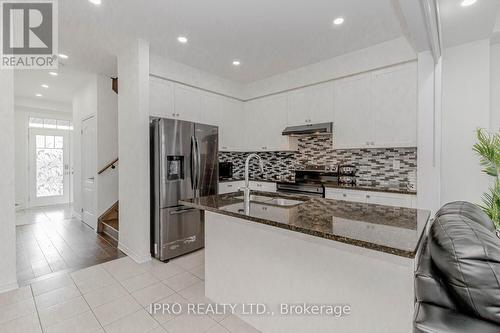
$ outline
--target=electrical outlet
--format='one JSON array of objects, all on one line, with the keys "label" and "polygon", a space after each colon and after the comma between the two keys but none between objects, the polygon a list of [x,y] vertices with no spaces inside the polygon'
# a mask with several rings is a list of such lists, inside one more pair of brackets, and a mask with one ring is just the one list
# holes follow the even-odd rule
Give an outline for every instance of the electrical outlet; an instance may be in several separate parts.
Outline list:
[{"label": "electrical outlet", "polygon": [[393,160],[393,169],[395,170],[399,170],[400,168],[400,161],[398,160]]}]

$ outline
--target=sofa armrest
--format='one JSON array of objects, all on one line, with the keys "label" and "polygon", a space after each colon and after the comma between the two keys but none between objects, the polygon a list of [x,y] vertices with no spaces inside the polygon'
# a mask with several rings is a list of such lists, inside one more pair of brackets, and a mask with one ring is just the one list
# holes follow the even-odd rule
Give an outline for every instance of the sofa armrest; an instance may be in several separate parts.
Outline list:
[{"label": "sofa armrest", "polygon": [[415,306],[414,329],[413,333],[469,333],[473,332],[490,333],[496,333],[500,332],[500,326],[488,321],[472,317],[447,309],[425,303],[418,302]]}]

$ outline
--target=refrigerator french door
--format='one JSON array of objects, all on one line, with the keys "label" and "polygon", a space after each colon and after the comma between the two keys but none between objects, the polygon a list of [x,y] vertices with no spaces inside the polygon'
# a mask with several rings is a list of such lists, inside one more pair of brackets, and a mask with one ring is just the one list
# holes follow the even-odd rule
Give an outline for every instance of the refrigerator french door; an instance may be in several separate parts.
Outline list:
[{"label": "refrigerator french door", "polygon": [[150,122],[151,166],[151,252],[154,257],[160,260],[165,261],[178,256],[204,247],[204,216],[202,211],[181,205],[178,200],[217,194],[218,182],[218,128],[214,126],[164,118],[152,118]]}]

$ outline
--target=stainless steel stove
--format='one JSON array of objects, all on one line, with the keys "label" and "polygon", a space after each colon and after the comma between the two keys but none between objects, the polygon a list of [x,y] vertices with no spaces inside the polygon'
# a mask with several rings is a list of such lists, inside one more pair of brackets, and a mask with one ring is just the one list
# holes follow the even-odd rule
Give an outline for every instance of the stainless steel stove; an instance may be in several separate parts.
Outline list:
[{"label": "stainless steel stove", "polygon": [[277,185],[277,192],[282,193],[306,195],[317,197],[324,197],[325,191],[324,183],[333,182],[338,182],[339,178],[338,169],[337,165],[330,166],[322,165],[309,165],[298,167],[295,172],[295,182],[292,183],[288,182],[279,182]]}]

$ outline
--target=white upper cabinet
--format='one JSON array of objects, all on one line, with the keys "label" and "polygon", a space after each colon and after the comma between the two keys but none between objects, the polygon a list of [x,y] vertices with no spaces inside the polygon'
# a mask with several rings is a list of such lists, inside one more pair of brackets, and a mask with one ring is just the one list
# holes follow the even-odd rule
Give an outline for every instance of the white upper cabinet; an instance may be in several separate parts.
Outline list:
[{"label": "white upper cabinet", "polygon": [[333,135],[334,147],[339,149],[350,148],[364,148],[369,147],[373,136],[373,126],[371,118],[370,103],[370,93],[371,77],[369,73],[346,78],[335,81],[335,114]]},{"label": "white upper cabinet", "polygon": [[221,108],[220,109],[219,136],[219,149],[223,151],[245,151],[245,131],[243,108],[243,103],[233,99],[221,97],[219,100]]},{"label": "white upper cabinet", "polygon": [[174,116],[179,119],[189,121],[199,121],[201,118],[201,90],[194,89],[189,87],[178,84],[174,84]]},{"label": "white upper cabinet", "polygon": [[417,114],[417,67],[416,62],[400,65],[335,81],[335,94],[334,99],[335,105],[334,136],[334,147],[339,149],[360,148],[414,147],[417,143],[417,126],[416,122]]},{"label": "white upper cabinet", "polygon": [[220,127],[222,119],[222,110],[221,112],[222,105],[221,96],[211,93],[201,91],[201,104],[200,117],[199,122],[206,124],[218,126]]},{"label": "white upper cabinet", "polygon": [[283,130],[287,125],[287,119],[288,99],[286,94],[279,94],[279,95],[261,98],[245,103],[245,119],[244,123],[246,140],[246,148],[250,151],[265,151],[288,150],[288,138],[281,134]]},{"label": "white upper cabinet", "polygon": [[172,118],[174,114],[174,105],[173,101],[174,95],[173,83],[169,81],[152,77],[150,77],[150,116],[167,117]]},{"label": "white upper cabinet", "polygon": [[289,99],[288,118],[287,125],[292,126],[316,123],[332,122],[334,117],[334,99],[333,82],[321,84],[296,90],[289,93]]},{"label": "white upper cabinet", "polygon": [[374,140],[377,147],[411,147],[416,146],[417,136],[417,67],[415,63],[410,63],[374,72],[372,75],[372,110],[374,117],[374,130],[375,136]]}]

